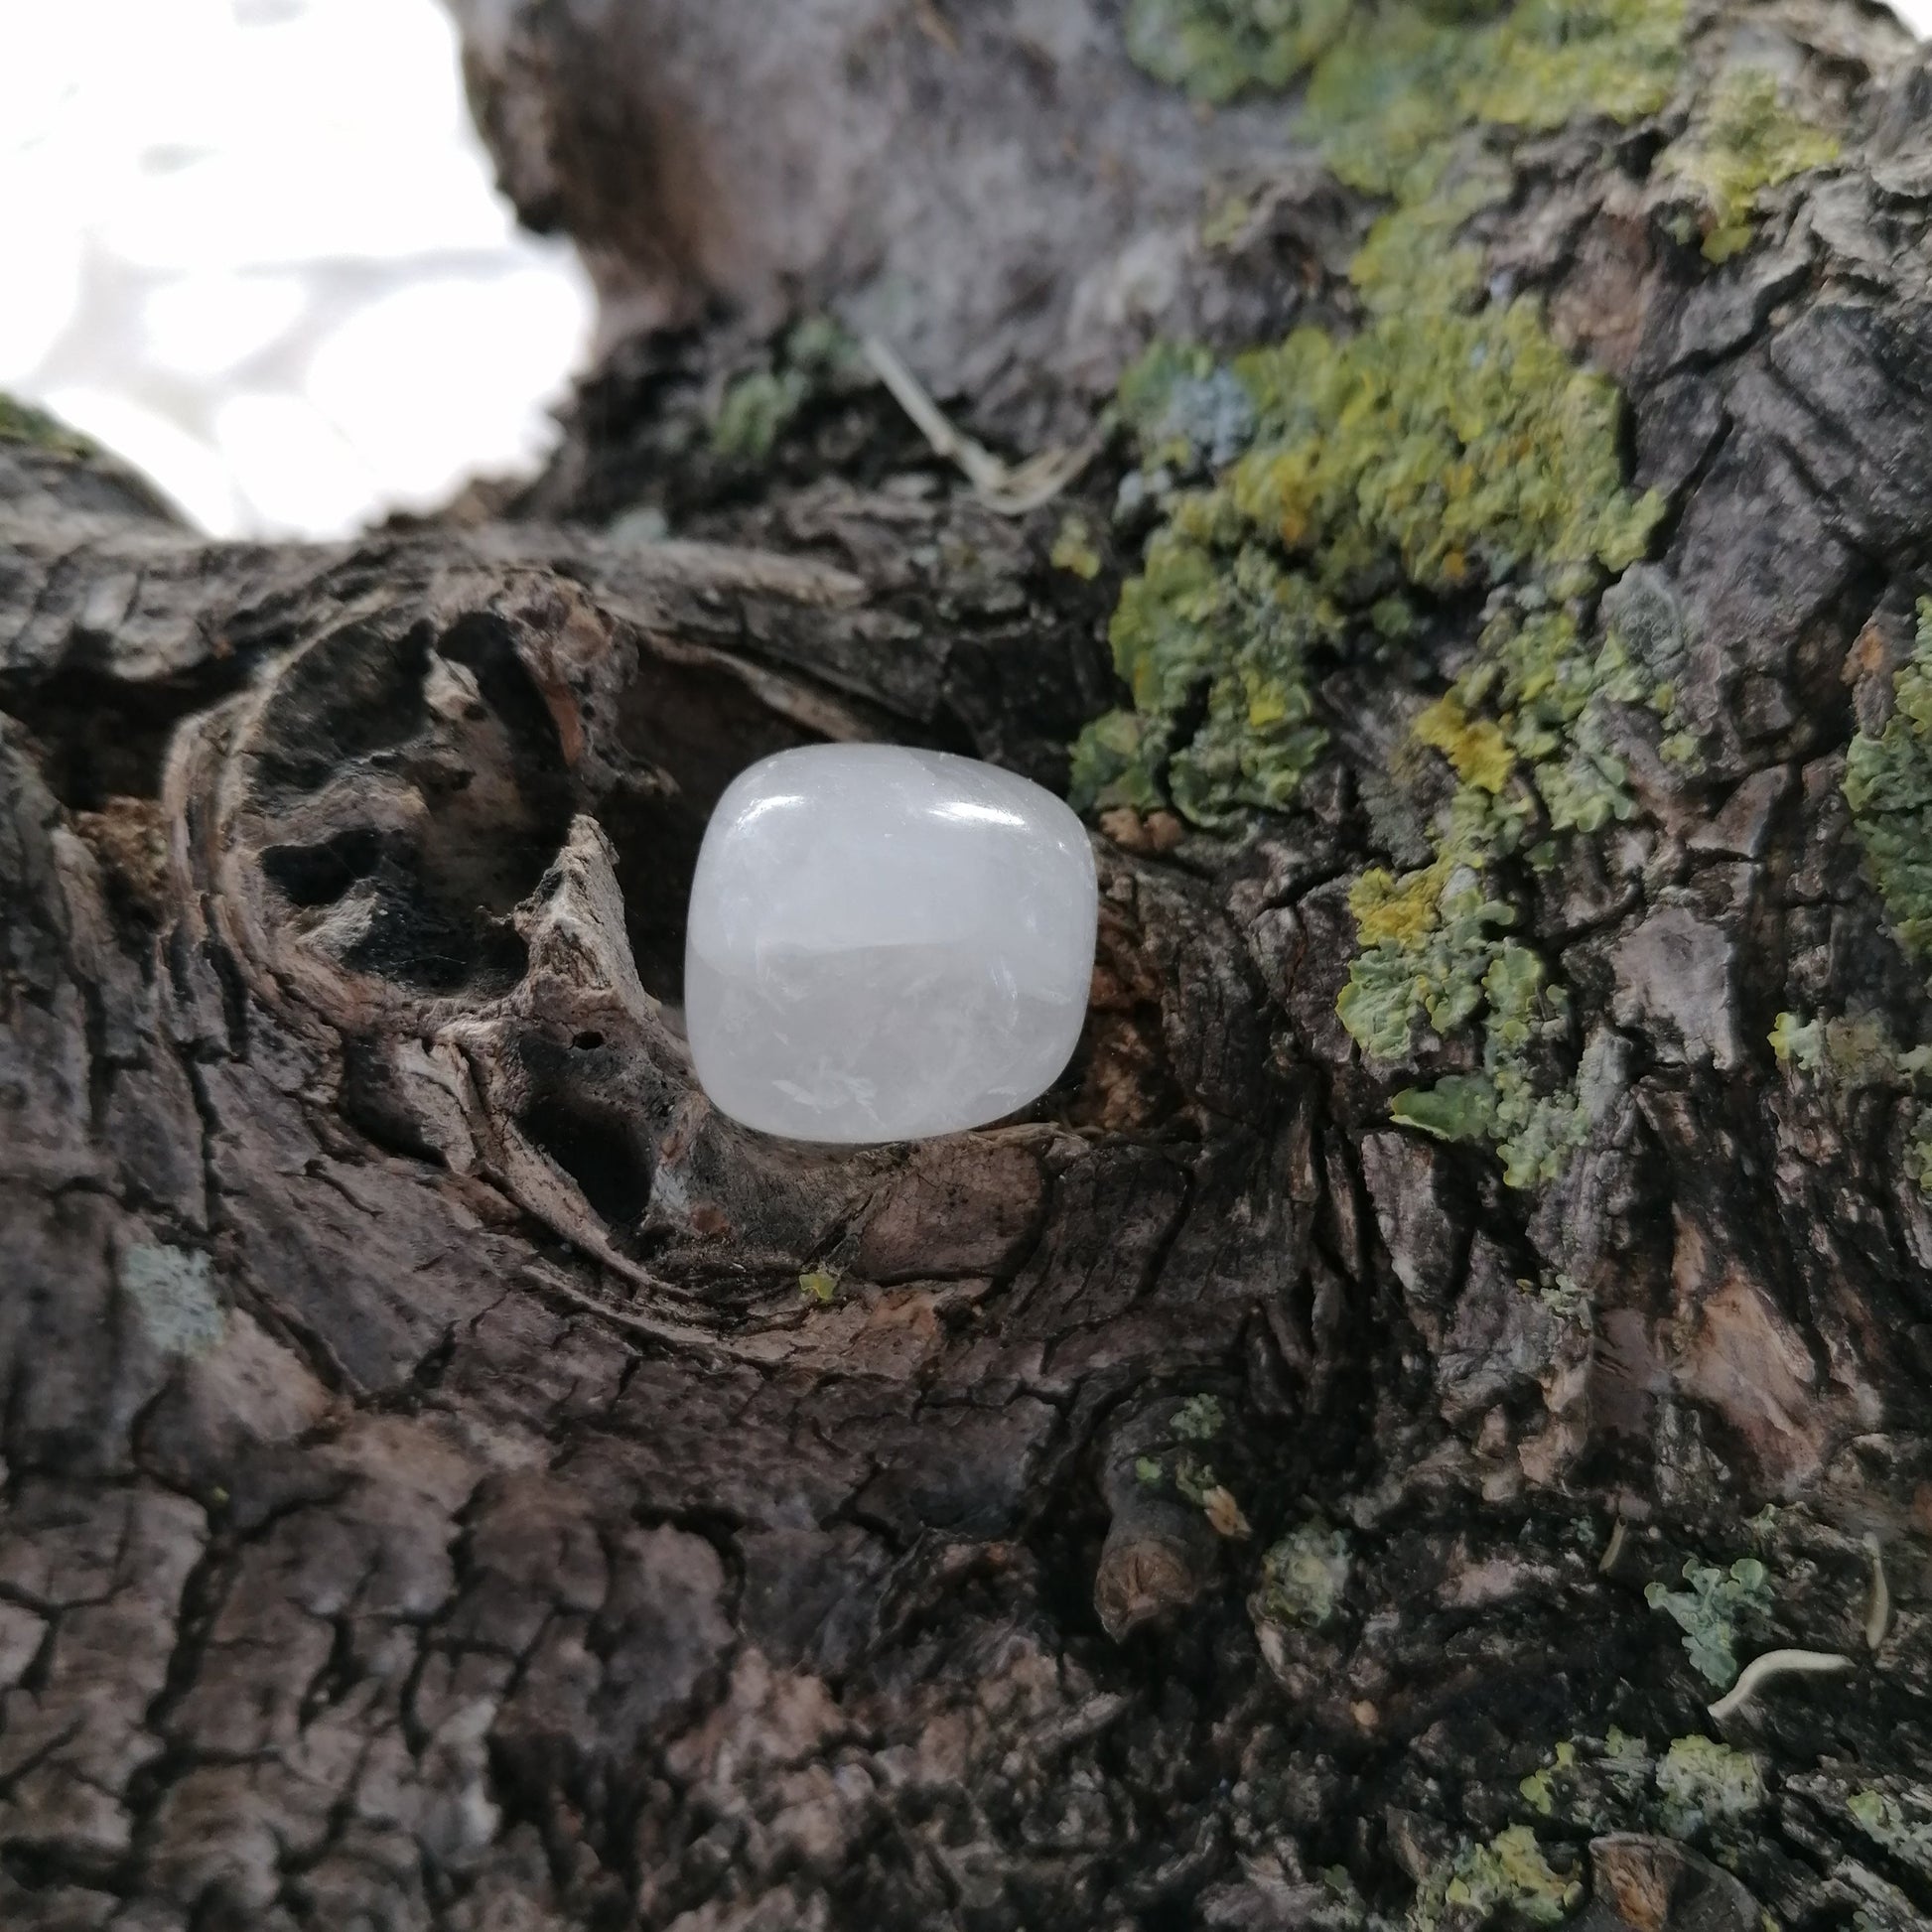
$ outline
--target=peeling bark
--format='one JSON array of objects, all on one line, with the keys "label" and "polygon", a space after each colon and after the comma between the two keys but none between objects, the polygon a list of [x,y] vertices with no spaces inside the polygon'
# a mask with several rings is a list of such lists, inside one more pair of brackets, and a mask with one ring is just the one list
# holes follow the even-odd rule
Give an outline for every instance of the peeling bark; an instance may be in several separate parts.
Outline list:
[{"label": "peeling bark", "polygon": [[[1071,739],[1115,699],[1103,633],[1138,533],[1109,519],[1126,453],[1110,443],[1060,502],[998,517],[850,367],[803,388],[756,458],[713,434],[732,377],[769,371],[782,325],[821,306],[888,336],[976,433],[1013,451],[1080,437],[1125,358],[1156,333],[1233,346],[1357,314],[1345,267],[1374,210],[1300,147],[1279,100],[1202,114],[1129,66],[1109,9],[661,5],[462,7],[479,114],[525,214],[583,237],[606,289],[610,347],[545,478],[339,547],[210,545],[103,457],[0,441],[0,1923],[31,1929],[341,1928],[1310,1927],[1563,1918],[1602,1929],[1932,1923],[1932,1208],[1906,1167],[1912,1099],[1899,1082],[1799,1080],[1766,1040],[1780,1012],[1864,1016],[1932,1039],[1932,1003],[1864,871],[1841,783],[1851,734],[1881,730],[1932,562],[1932,79],[1898,33],[1852,5],[1711,8],[1694,45],[1769,47],[1844,131],[1844,159],[1767,194],[1752,247],[1717,270],[1649,218],[1642,173],[1667,130],[1565,129],[1521,150],[1517,194],[1473,223],[1488,272],[1538,293],[1568,349],[1625,384],[1630,475],[1669,499],[1651,565],[1689,625],[1680,703],[1707,747],[1687,773],[1623,719],[1635,815],[1570,847],[1539,886],[1532,943],[1560,967],[1596,1070],[1583,1144],[1554,1183],[1507,1188],[1491,1156],[1391,1123],[1402,1072],[1365,1060],[1335,1015],[1357,938],[1347,889],[1366,864],[1407,864],[1388,759],[1470,642],[1462,612],[1410,662],[1333,667],[1319,693],[1333,741],[1294,805],[1224,836],[1118,809],[1096,831],[1103,918],[1090,1026],[1066,1078],[1022,1120],[909,1148],[803,1150],[743,1131],[705,1107],[679,1030],[683,902],[708,806],[745,762],[791,744],[879,737],[971,752],[1064,786]],[[1698,1643],[1843,1654],[1842,1675],[1769,1678],[1720,1724]],[[1202,197],[1238,184],[1247,226],[1209,248]],[[1069,511],[1097,533],[1092,574],[1054,563]]]}]

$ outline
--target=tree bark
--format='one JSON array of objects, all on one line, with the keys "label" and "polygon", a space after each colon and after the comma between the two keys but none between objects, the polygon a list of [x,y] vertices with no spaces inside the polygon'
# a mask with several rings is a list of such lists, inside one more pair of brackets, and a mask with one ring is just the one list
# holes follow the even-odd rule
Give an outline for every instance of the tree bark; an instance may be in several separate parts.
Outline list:
[{"label": "tree bark", "polygon": [[[1568,356],[1619,383],[1624,473],[1662,503],[1638,579],[1682,617],[1672,702],[1703,748],[1680,766],[1617,710],[1631,808],[1522,869],[1520,929],[1569,991],[1558,1053],[1596,1052],[1575,1146],[1553,1175],[1511,1186],[1492,1147],[1391,1118],[1417,1078],[1475,1066],[1447,1034],[1378,1060],[1340,1023],[1365,869],[1406,866],[1436,793],[1403,749],[1417,717],[1471,661],[1483,598],[1442,598],[1410,652],[1318,666],[1323,749],[1281,808],[1214,817],[1117,803],[1097,814],[1103,925],[1090,1025],[1066,1078],[1022,1120],[911,1147],[806,1150],[744,1132],[706,1108],[678,1028],[683,906],[708,806],[751,759],[804,742],[875,737],[972,752],[1063,788],[1080,730],[1119,702],[1106,627],[1148,527],[1119,496],[1137,451],[1115,430],[1053,501],[1004,515],[938,455],[853,354],[787,333],[816,314],[888,340],[965,428],[1009,454],[1081,445],[1122,368],[1156,338],[1240,347],[1369,326],[1354,263],[1383,202],[1335,172],[1278,92],[1204,108],[1135,67],[1104,4],[460,3],[478,116],[524,217],[579,237],[605,294],[605,348],[545,477],[336,547],[208,544],[108,459],[28,421],[0,439],[0,1923],[16,1928],[648,1929],[1477,1926],[1897,1928],[1932,1923],[1932,1208],[1912,1173],[1913,1073],[1894,1056],[1855,1077],[1767,1038],[1786,1013],[1932,1040],[1932,1006],[1845,799],[1847,747],[1882,735],[1932,558],[1932,74],[1888,17],[1845,4],[1712,5],[1689,18],[1667,106],[1495,139],[1510,186],[1467,217],[1489,301],[1530,293]],[[1762,185],[1745,246],[1715,261],[1662,155],[1735,60],[1772,70],[1837,156]]]}]

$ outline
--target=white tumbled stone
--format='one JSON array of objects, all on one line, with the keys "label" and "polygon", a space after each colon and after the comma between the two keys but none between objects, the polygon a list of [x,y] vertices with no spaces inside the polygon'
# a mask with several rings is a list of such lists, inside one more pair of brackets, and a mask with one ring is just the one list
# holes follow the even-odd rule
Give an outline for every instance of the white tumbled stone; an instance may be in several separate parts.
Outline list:
[{"label": "white tumbled stone", "polygon": [[804,1140],[856,1144],[957,1132],[1004,1116],[1039,1095],[1067,1065],[1086,1013],[1096,935],[1097,888],[1089,836],[1067,805],[1037,785],[992,765],[952,755],[877,745],[823,745],[780,753],[743,771],[720,800],[704,837],[691,896],[685,970],[686,1022],[697,1077],[716,1108],[755,1129]]}]

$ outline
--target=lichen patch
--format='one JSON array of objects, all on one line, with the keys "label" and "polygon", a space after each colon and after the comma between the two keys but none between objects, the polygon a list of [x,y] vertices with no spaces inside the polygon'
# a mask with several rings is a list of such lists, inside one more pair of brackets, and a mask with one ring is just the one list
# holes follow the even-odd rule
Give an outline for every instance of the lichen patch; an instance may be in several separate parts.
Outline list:
[{"label": "lichen patch", "polygon": [[117,1281],[149,1342],[162,1353],[199,1359],[220,1346],[226,1331],[225,1314],[214,1288],[207,1254],[169,1244],[130,1245],[121,1258]]}]

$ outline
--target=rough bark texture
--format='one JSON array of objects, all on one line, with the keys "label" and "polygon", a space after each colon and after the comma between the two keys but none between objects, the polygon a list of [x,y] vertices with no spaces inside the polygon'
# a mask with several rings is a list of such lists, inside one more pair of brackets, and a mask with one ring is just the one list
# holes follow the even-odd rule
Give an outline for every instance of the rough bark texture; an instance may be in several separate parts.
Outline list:
[{"label": "rough bark texture", "polygon": [[[29,425],[0,441],[0,1922],[11,1928],[643,1928],[1447,1926],[1575,1916],[1596,1928],[1904,1927],[1932,1922],[1932,1210],[1910,1171],[1910,1078],[1807,1079],[1766,1042],[1779,1013],[1860,1017],[1932,1038],[1932,1004],[1867,874],[1842,786],[1848,742],[1881,729],[1932,560],[1932,79],[1885,18],[1850,6],[1713,9],[1686,27],[1687,74],[1751,50],[1843,143],[1839,163],[1767,188],[1748,246],[1714,266],[1648,170],[1687,112],[1554,130],[1512,148],[1513,191],[1472,220],[1490,283],[1536,292],[1566,349],[1623,384],[1626,468],[1667,499],[1645,580],[1684,614],[1676,704],[1704,746],[1687,770],[1623,720],[1633,805],[1526,884],[1526,937],[1570,988],[1572,1039],[1603,1042],[1580,1144],[1556,1179],[1508,1187],[1491,1153],[1391,1121],[1418,1068],[1366,1060],[1335,1015],[1357,941],[1349,882],[1407,854],[1385,767],[1415,714],[1464,663],[1477,617],[1451,600],[1410,656],[1321,670],[1328,744],[1290,806],[1208,832],[1166,812],[1106,812],[1093,1021],[1066,1080],[1023,1122],[919,1146],[824,1153],[762,1141],[706,1110],[677,1031],[683,897],[709,801],[755,756],[806,741],[877,736],[969,750],[1063,785],[1070,742],[1116,700],[1104,629],[1140,531],[1112,517],[1120,440],[1053,505],[996,517],[853,367],[785,392],[775,331],[818,308],[888,336],[975,430],[1012,451],[1080,436],[1126,360],[1158,333],[1232,347],[1360,318],[1347,270],[1376,205],[1332,176],[1276,96],[1205,112],[1132,67],[1101,4],[483,0],[464,7],[479,114],[525,214],[580,235],[607,286],[611,346],[545,479],[336,549],[206,544],[112,466]],[[1792,1646],[1840,1660],[1708,1713],[1725,1665]],[[771,436],[720,433],[747,370],[780,400]],[[1205,201],[1232,184],[1248,212],[1201,239]],[[1069,506],[1095,546],[1063,569]]]}]

